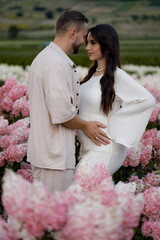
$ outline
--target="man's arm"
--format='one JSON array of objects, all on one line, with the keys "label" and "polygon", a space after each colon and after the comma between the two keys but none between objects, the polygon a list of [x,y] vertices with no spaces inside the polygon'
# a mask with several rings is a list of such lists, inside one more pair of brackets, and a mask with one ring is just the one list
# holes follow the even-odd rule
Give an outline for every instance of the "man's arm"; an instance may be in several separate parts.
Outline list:
[{"label": "man's arm", "polygon": [[96,121],[86,121],[81,119],[76,115],[74,118],[66,122],[62,123],[62,125],[68,128],[73,129],[79,129],[83,131],[89,139],[90,138],[96,145],[100,146],[102,144],[106,145],[110,143],[109,140],[109,139],[106,134],[99,128],[106,128],[106,125],[103,124]]}]

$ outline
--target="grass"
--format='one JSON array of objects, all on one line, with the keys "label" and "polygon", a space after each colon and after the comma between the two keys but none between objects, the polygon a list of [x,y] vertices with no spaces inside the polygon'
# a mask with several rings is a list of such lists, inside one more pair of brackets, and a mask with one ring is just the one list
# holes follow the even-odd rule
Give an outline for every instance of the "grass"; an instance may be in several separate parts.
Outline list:
[{"label": "grass", "polygon": [[[128,64],[151,65],[155,65],[160,66],[160,58],[159,54],[160,50],[160,39],[120,39],[121,55],[123,65],[124,64]],[[44,40],[6,40],[0,40],[0,53],[1,57],[0,59],[0,63],[5,63],[17,65],[24,65],[22,66],[30,65],[33,60],[38,53],[44,48],[49,41],[48,39]],[[71,59],[75,62],[76,65],[86,66],[88,67],[91,63],[88,58],[88,57],[83,45],[78,55],[70,55]]]}]

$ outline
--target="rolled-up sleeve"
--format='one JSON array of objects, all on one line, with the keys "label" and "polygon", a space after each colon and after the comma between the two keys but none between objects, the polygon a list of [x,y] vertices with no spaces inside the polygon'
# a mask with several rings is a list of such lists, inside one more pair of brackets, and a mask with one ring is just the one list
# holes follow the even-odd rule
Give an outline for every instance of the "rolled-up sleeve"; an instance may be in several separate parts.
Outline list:
[{"label": "rolled-up sleeve", "polygon": [[76,113],[77,113],[75,108],[73,104],[72,103],[71,96],[70,91],[71,93],[71,89],[69,89],[68,81],[69,75],[65,66],[60,63],[58,63],[49,67],[45,75],[45,97],[48,110],[53,124],[59,124],[70,120],[75,117]]},{"label": "rolled-up sleeve", "polygon": [[137,149],[148,122],[151,114],[155,105],[155,98],[142,86],[126,73],[122,70],[118,68],[115,73],[115,91],[116,95],[121,101],[126,104],[120,106],[115,110],[113,109],[109,115],[108,130],[109,128],[109,137],[110,137],[117,142],[122,144],[128,147],[133,147]]}]

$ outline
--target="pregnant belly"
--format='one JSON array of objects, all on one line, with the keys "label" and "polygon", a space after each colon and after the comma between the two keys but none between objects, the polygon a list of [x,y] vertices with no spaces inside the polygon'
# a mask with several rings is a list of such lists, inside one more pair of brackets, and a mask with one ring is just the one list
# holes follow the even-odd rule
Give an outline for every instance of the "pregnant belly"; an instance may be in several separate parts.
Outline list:
[{"label": "pregnant belly", "polygon": [[[104,150],[106,149],[106,145],[101,144],[101,146],[98,146],[89,139],[83,132],[84,131],[79,130],[77,131],[79,142],[80,140],[81,146],[81,154],[83,151],[83,154],[90,150],[94,148],[95,149],[100,150]],[[108,121],[108,120],[106,116],[104,116],[88,113],[83,113],[82,115],[82,113],[78,116],[82,119],[86,121],[97,121],[106,125],[107,127]],[[107,134],[107,128],[101,128],[101,130]]]}]

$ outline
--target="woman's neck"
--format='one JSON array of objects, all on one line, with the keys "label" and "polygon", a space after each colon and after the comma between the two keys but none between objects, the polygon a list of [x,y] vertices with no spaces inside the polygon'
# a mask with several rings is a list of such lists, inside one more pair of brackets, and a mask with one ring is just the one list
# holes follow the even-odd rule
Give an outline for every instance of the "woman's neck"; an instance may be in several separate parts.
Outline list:
[{"label": "woman's neck", "polygon": [[96,72],[95,71],[94,76],[96,76],[104,74],[106,66],[106,63],[104,59],[101,59],[97,61],[97,65]]}]

